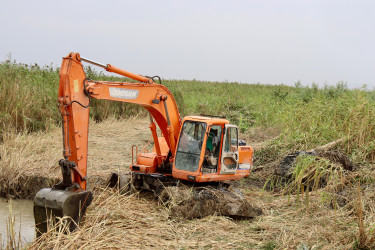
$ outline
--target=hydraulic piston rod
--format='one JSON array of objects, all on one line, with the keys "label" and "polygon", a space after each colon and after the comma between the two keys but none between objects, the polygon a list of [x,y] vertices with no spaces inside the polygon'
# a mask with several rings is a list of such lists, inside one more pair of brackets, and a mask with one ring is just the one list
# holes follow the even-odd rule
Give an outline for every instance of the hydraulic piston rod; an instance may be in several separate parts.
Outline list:
[{"label": "hydraulic piston rod", "polygon": [[115,73],[123,76],[128,77],[141,82],[149,83],[153,83],[153,80],[147,77],[146,77],[129,72],[118,68],[109,64],[105,65],[88,59],[84,58],[81,57],[80,59],[85,62],[101,67],[105,69],[106,71]]}]

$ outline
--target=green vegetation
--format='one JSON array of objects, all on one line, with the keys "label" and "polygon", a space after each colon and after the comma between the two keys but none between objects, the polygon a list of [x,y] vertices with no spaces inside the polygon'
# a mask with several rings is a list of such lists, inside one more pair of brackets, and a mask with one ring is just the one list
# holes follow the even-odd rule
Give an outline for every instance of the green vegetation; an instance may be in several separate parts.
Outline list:
[{"label": "green vegetation", "polygon": [[[0,64],[0,134],[12,130],[32,132],[47,129],[52,124],[59,124],[62,120],[57,107],[57,98],[59,78],[59,70],[48,66],[42,67],[36,65],[17,64],[7,61]],[[111,116],[121,118],[138,114],[142,108],[135,105],[128,105],[120,103],[101,101],[100,106],[98,100],[93,100],[92,105],[91,115],[94,120],[100,121]],[[107,80],[119,80],[119,78],[109,77],[97,73],[91,70],[91,68],[87,68],[87,76],[94,79]]]},{"label": "green vegetation", "polygon": [[[182,115],[201,114],[222,115],[240,127],[242,133],[246,133],[254,127],[275,128],[281,133],[264,152],[257,152],[258,156],[266,155],[274,159],[288,151],[309,149],[340,138],[346,138],[345,143],[341,144],[343,151],[356,161],[375,161],[375,91],[349,90],[344,82],[340,82],[333,86],[327,86],[320,88],[315,84],[306,88],[297,82],[294,87],[281,85],[275,86],[267,85],[177,80],[164,80],[163,82],[173,93],[178,103]],[[59,124],[61,119],[56,104],[58,85],[58,69],[47,66],[17,64],[7,61],[0,64],[0,134],[11,129],[29,132],[48,129],[51,124]],[[114,102],[93,100],[90,114],[94,120],[100,121],[108,117],[125,118],[136,115],[146,115],[146,111],[140,106]],[[95,71],[88,67],[86,71],[88,78],[103,80],[124,81],[122,77],[111,77]]]}]

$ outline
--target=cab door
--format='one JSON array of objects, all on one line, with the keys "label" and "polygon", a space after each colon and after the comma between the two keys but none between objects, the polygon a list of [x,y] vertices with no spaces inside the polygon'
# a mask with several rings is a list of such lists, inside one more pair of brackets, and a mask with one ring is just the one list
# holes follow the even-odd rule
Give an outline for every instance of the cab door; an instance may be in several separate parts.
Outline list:
[{"label": "cab door", "polygon": [[221,165],[220,174],[235,174],[238,168],[238,161],[239,157],[238,146],[238,130],[237,126],[228,124],[225,124],[224,137],[222,150]]}]

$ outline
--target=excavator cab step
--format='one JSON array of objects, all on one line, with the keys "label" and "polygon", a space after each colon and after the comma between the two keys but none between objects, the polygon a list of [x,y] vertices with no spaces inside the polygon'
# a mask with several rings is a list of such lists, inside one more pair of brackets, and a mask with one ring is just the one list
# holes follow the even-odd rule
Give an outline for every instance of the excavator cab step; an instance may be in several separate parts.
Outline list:
[{"label": "excavator cab step", "polygon": [[77,190],[79,191],[58,190],[50,188],[44,188],[39,191],[36,195],[34,199],[34,214],[37,236],[48,231],[49,226],[57,221],[57,219],[62,218],[66,219],[67,225],[69,230],[72,231],[75,229],[85,212],[87,207],[91,204],[93,197],[92,193],[89,191]]}]

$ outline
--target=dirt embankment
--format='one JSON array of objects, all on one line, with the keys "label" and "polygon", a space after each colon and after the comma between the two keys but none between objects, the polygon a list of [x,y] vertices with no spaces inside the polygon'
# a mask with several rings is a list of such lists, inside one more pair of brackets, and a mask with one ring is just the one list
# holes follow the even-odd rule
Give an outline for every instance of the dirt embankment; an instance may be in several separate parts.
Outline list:
[{"label": "dirt embankment", "polygon": [[[61,174],[58,160],[62,158],[62,141],[61,128],[54,128],[49,131],[42,133],[41,132],[28,135],[16,134],[9,134],[4,137],[4,141],[0,146],[0,196],[12,198],[33,198],[38,190],[44,187],[49,187],[61,180]],[[131,162],[131,151],[132,145],[136,145],[140,149],[148,142],[150,135],[147,120],[133,118],[122,122],[112,119],[107,120],[101,123],[90,122],[88,164],[88,187],[91,189],[103,183],[112,171],[123,170],[128,170]]]}]

